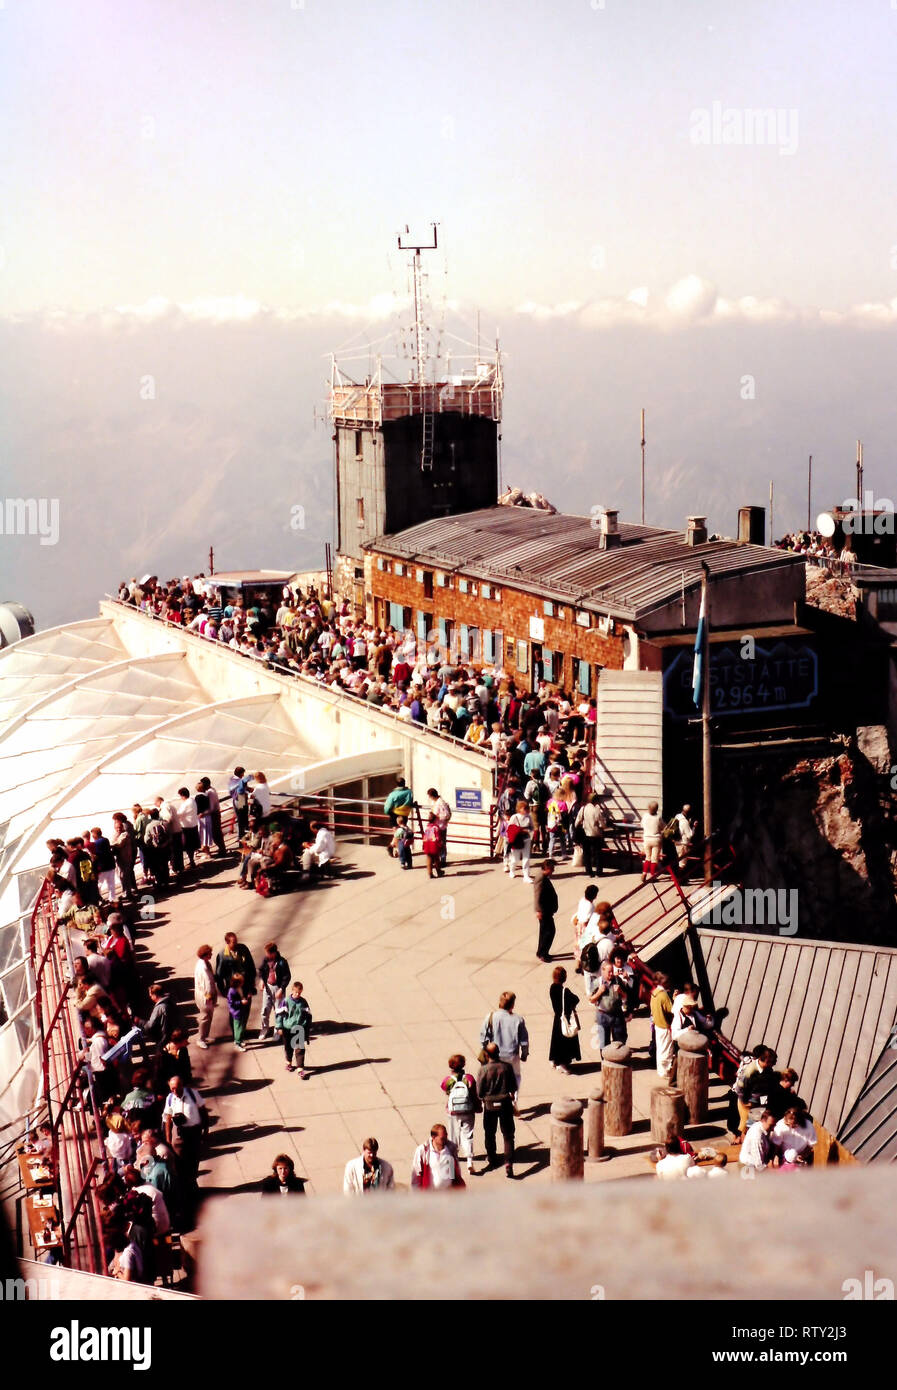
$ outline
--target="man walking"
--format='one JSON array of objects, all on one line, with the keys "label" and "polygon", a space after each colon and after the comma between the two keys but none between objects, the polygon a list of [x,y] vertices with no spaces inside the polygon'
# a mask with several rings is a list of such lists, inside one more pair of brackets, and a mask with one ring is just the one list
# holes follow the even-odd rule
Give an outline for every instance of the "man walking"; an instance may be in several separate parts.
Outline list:
[{"label": "man walking", "polygon": [[248,947],[239,942],[236,932],[228,932],[225,936],[224,949],[217,954],[214,972],[216,985],[221,996],[226,997],[234,974],[239,973],[243,976],[245,994],[251,998],[255,993],[255,984],[258,972]]},{"label": "man walking", "polygon": [[183,1186],[186,1204],[191,1206],[196,1193],[201,1140],[208,1130],[208,1115],[204,1100],[191,1088],[185,1085],[181,1075],[175,1075],[170,1080],[163,1113],[164,1140],[173,1149],[178,1160],[178,1170]]},{"label": "man walking", "polygon": [[344,1171],[343,1190],[344,1194],[353,1196],[394,1189],[394,1171],[391,1164],[379,1158],[379,1145],[376,1138],[370,1137],[363,1141],[361,1155],[347,1163]]},{"label": "man walking", "polygon": [[262,1007],[259,1040],[263,1041],[273,1036],[273,1030],[270,1025],[271,1015],[278,1002],[278,993],[282,999],[291,978],[290,966],[280,953],[276,943],[270,942],[264,947],[265,954],[259,968],[259,981],[261,985],[261,995]]},{"label": "man walking", "polygon": [[211,966],[212,946],[204,944],[197,949],[197,959],[194,971],[194,996],[198,1019],[198,1046],[205,1051],[209,1046],[209,1035],[218,994],[214,973]]},{"label": "man walking", "polygon": [[588,878],[598,878],[601,872],[607,823],[607,814],[596,792],[591,792],[577,819],[582,828],[583,836],[582,844],[584,868]]},{"label": "man walking", "polygon": [[481,1047],[486,1048],[491,1041],[497,1045],[500,1060],[510,1063],[515,1079],[515,1093],[518,1099],[521,1087],[521,1063],[527,1061],[529,1044],[528,1033],[524,1019],[513,1014],[517,994],[509,991],[501,993],[497,1009],[484,1020],[480,1036]]},{"label": "man walking", "polygon": [[456,1147],[448,1140],[446,1127],[442,1123],[431,1126],[430,1141],[417,1147],[412,1162],[411,1187],[426,1190],[439,1190],[449,1188],[465,1188],[465,1184],[458,1160]]},{"label": "man walking", "polygon": [[496,1042],[489,1042],[485,1049],[487,1059],[480,1069],[477,1081],[477,1093],[483,1105],[483,1123],[488,1170],[499,1167],[496,1142],[496,1130],[500,1126],[503,1138],[505,1170],[507,1178],[513,1178],[515,1127],[514,1118],[516,1098],[516,1079],[511,1063],[501,1060]]},{"label": "man walking", "polygon": [[556,862],[551,858],[545,858],[539,877],[535,880],[534,891],[535,912],[539,926],[539,932],[536,956],[539,960],[545,962],[551,961],[550,950],[556,933],[555,918],[558,908],[558,897],[552,881]]}]

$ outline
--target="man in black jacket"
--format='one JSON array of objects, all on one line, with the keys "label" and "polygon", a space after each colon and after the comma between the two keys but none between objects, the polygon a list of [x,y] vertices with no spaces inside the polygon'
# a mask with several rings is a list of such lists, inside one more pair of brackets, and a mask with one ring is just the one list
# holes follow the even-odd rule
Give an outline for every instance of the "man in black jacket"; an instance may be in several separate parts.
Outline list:
[{"label": "man in black jacket", "polygon": [[535,880],[534,891],[535,911],[539,926],[539,933],[536,957],[545,963],[550,960],[550,949],[555,936],[555,915],[558,909],[558,898],[552,879],[556,861],[550,858],[545,858],[540,876]]},{"label": "man in black jacket", "polygon": [[516,1095],[516,1079],[511,1064],[500,1059],[497,1043],[491,1042],[486,1045],[487,1060],[480,1068],[477,1080],[477,1093],[483,1105],[483,1126],[488,1165],[490,1170],[499,1166],[496,1143],[496,1132],[499,1125],[503,1136],[506,1177],[513,1178],[513,1165],[515,1130],[514,1115],[514,1103]]}]

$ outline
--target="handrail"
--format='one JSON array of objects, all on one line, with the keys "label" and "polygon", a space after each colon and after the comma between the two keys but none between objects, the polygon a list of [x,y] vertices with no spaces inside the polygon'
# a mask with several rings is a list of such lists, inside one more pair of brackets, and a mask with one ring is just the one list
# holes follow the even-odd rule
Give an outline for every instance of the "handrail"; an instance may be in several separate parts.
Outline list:
[{"label": "handrail", "polygon": [[[486,759],[494,761],[495,757],[491,749],[483,745],[474,744],[438,729],[432,729],[426,722],[401,720],[398,713],[388,706],[373,705],[362,697],[340,685],[329,685],[279,662],[251,656],[227,645],[216,642],[212,645],[233,655],[257,662],[267,669],[303,682],[317,689],[330,690],[391,718],[396,722],[427,733],[466,750],[476,752]],[[171,622],[160,615],[148,612],[107,593],[103,598],[131,613],[163,625],[201,643],[208,644],[208,639],[180,624]]]}]

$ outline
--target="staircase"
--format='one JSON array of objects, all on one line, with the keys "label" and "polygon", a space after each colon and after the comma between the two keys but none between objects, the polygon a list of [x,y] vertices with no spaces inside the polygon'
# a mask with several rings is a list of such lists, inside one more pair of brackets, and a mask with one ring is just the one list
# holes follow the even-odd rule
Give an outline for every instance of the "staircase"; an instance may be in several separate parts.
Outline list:
[{"label": "staircase", "polygon": [[674,871],[665,866],[662,876],[637,886],[614,904],[614,916],[629,946],[644,964],[655,958],[678,937],[684,935],[691,922],[700,922],[717,905],[723,902],[739,884],[734,869],[734,853],[728,844],[713,850],[713,883],[709,888],[702,883],[682,885]]}]

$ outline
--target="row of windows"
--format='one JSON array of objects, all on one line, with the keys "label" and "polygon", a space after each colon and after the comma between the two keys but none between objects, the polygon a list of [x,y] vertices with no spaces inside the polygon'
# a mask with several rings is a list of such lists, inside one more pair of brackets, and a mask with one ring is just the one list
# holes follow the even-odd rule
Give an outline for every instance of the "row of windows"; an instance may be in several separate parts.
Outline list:
[{"label": "row of windows", "polygon": [[553,650],[543,644],[507,636],[500,630],[484,629],[443,618],[434,621],[434,614],[388,601],[384,606],[383,615],[388,623],[398,631],[414,631],[420,650],[434,641],[451,658],[487,665],[503,663],[507,672],[524,676],[533,684],[540,679],[588,696],[594,693],[593,683],[601,668],[577,656]]},{"label": "row of windows", "polygon": [[[458,593],[500,602],[502,595],[501,589],[486,581],[474,581],[467,578],[438,571],[432,571],[412,567],[400,561],[390,561],[381,556],[377,558],[377,568],[380,572],[393,574],[398,577],[411,577],[412,571],[417,582],[423,585],[426,598],[432,596],[435,582],[435,588],[455,589]],[[586,629],[591,628],[595,619],[591,612],[561,605],[552,600],[544,600],[542,606],[544,616],[551,617],[559,621],[569,620]],[[363,523],[363,505],[359,517],[359,524]]]}]

